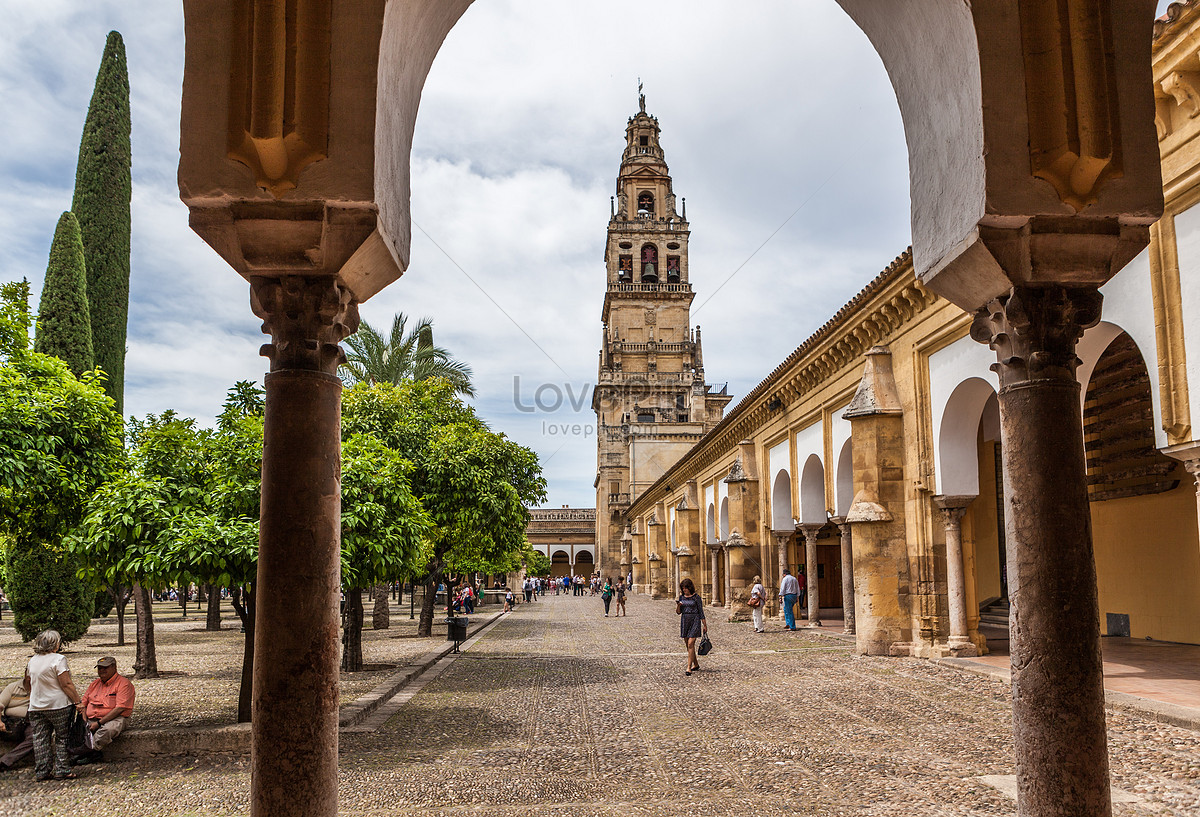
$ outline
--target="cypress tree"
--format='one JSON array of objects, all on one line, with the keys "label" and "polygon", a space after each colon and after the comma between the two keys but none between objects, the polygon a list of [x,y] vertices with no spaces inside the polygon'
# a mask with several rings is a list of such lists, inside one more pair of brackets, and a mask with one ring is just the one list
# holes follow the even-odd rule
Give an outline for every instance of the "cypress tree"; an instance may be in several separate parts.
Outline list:
[{"label": "cypress tree", "polygon": [[78,221],[70,211],[63,213],[58,222],[50,252],[49,262],[41,295],[34,346],[35,351],[62,359],[76,376],[95,367],[87,295],[86,271],[83,246]]},{"label": "cypress tree", "polygon": [[124,44],[120,34],[114,31],[109,34],[102,58],[81,141],[72,209],[79,221],[87,270],[87,289],[95,364],[106,373],[105,390],[115,401],[118,414],[123,412],[124,363],[129,299],[131,168],[129,85]]}]

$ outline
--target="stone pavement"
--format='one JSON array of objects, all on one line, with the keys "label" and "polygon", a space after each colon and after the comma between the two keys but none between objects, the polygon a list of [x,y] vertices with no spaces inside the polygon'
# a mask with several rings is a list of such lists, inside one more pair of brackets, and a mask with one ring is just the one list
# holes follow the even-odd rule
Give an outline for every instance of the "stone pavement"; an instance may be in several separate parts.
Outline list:
[{"label": "stone pavement", "polygon": [[[716,650],[687,678],[672,604],[632,597],[629,618],[604,618],[599,598],[551,597],[517,608],[372,733],[342,736],[340,797],[343,814],[648,815],[1013,815],[1014,803],[1000,788],[1012,771],[1008,690],[1001,681],[918,660],[854,657],[846,644],[816,635],[773,630],[756,636],[748,624],[710,623]],[[0,778],[0,811],[6,814],[246,814],[248,775],[244,758],[209,758],[119,762],[84,768],[80,781],[34,784],[29,770]],[[1200,812],[1200,734],[1124,712],[1111,712],[1109,736],[1114,785],[1122,792],[1116,815],[1194,815]]]}]

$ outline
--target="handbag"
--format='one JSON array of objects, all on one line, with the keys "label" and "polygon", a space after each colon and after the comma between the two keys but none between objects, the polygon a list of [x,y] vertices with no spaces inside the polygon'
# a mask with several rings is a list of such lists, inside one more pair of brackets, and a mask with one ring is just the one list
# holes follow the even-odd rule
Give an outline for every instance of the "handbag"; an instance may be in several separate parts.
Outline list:
[{"label": "handbag", "polygon": [[753,608],[757,608],[762,605],[762,600],[756,595],[754,595],[748,600],[748,605]]},{"label": "handbag", "polygon": [[702,656],[708,655],[711,651],[713,647],[712,643],[707,633],[704,633],[702,637],[699,645],[697,648],[697,653]]},{"label": "handbag", "polygon": [[93,750],[94,746],[93,740],[94,736],[88,726],[86,718],[74,709],[69,727],[67,743],[68,753],[76,755],[81,755]]}]

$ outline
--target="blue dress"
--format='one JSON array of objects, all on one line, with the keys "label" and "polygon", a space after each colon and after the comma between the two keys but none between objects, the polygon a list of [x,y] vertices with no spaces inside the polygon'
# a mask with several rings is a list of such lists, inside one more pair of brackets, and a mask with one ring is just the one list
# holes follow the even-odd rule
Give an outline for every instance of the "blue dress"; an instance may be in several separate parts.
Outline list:
[{"label": "blue dress", "polygon": [[703,605],[699,594],[694,594],[689,597],[681,596],[676,600],[681,607],[681,615],[680,624],[681,638],[700,638],[702,634],[702,629],[704,618]]}]

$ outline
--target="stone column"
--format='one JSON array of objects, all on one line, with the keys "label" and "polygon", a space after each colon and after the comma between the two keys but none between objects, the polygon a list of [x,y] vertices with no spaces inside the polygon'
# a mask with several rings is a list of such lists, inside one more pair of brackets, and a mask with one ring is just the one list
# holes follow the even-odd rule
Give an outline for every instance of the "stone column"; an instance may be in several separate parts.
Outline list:
[{"label": "stone column", "polygon": [[812,627],[820,627],[820,617],[817,562],[817,536],[824,523],[801,523],[799,529],[804,533],[805,541],[807,608],[808,621],[807,626]]},{"label": "stone column", "polygon": [[979,310],[972,326],[972,337],[996,349],[1004,462],[1008,569],[1012,616],[1010,626],[1013,716],[1020,813],[1042,815],[1109,815],[1111,811],[1096,576],[1092,538],[1075,347],[1084,330],[1100,321],[1101,295],[1095,288],[1053,286],[1018,287]]},{"label": "stone column", "polygon": [[752,614],[748,602],[754,572],[752,559],[748,556],[758,550],[758,538],[762,525],[759,512],[760,496],[753,444],[749,440],[739,443],[739,454],[724,481],[728,487],[730,537],[726,544],[729,560],[728,580],[729,592],[726,600],[730,610],[730,620],[749,620]]},{"label": "stone column", "polygon": [[671,579],[669,573],[671,564],[660,555],[668,552],[669,544],[666,540],[666,525],[659,518],[657,514],[652,514],[646,525],[646,545],[649,550],[650,575],[648,591],[652,598],[674,598],[669,587]]},{"label": "stone column", "polygon": [[[676,534],[677,550],[676,557],[679,567],[678,581],[689,578],[697,585],[697,592],[701,592],[700,587],[701,582],[700,567],[697,556],[700,551],[700,524],[698,504],[694,500],[690,501],[686,495],[676,506]],[[694,496],[694,483],[689,483],[689,493]]]},{"label": "stone column", "polygon": [[853,564],[852,531],[850,525],[842,515],[831,520],[838,526],[840,537],[841,580],[842,588],[844,627],[844,634],[855,634],[855,606]]},{"label": "stone column", "polygon": [[961,520],[969,504],[976,498],[972,496],[934,496],[934,503],[942,512],[945,534],[947,574],[947,588],[950,632],[947,647],[949,654],[955,657],[970,657],[978,655],[978,650],[970,638],[967,623],[966,593],[961,536]]},{"label": "stone column", "polygon": [[720,558],[721,552],[720,545],[710,544],[709,548],[711,559],[711,571],[710,594],[709,604],[714,607],[718,606],[722,599],[720,579]]},{"label": "stone column", "polygon": [[[777,568],[778,572],[774,588],[769,588],[769,594],[773,599],[777,597],[783,574],[788,568],[787,550],[789,541],[794,531],[773,531],[777,547]],[[778,606],[778,617],[782,620],[784,616],[784,609],[782,601],[776,599]]]},{"label": "stone column", "polygon": [[[621,574],[620,578],[624,580],[630,575],[632,545],[633,541],[628,524],[624,530],[621,539],[621,553],[619,567]],[[629,588],[629,592],[632,592],[632,588]]]},{"label": "stone column", "polygon": [[252,703],[251,814],[263,816],[337,813],[340,527],[340,379],[334,374],[344,355],[337,344],[358,326],[357,305],[334,277],[281,276],[251,280],[252,306],[273,341],[261,348],[272,364],[265,378],[265,408]]}]

